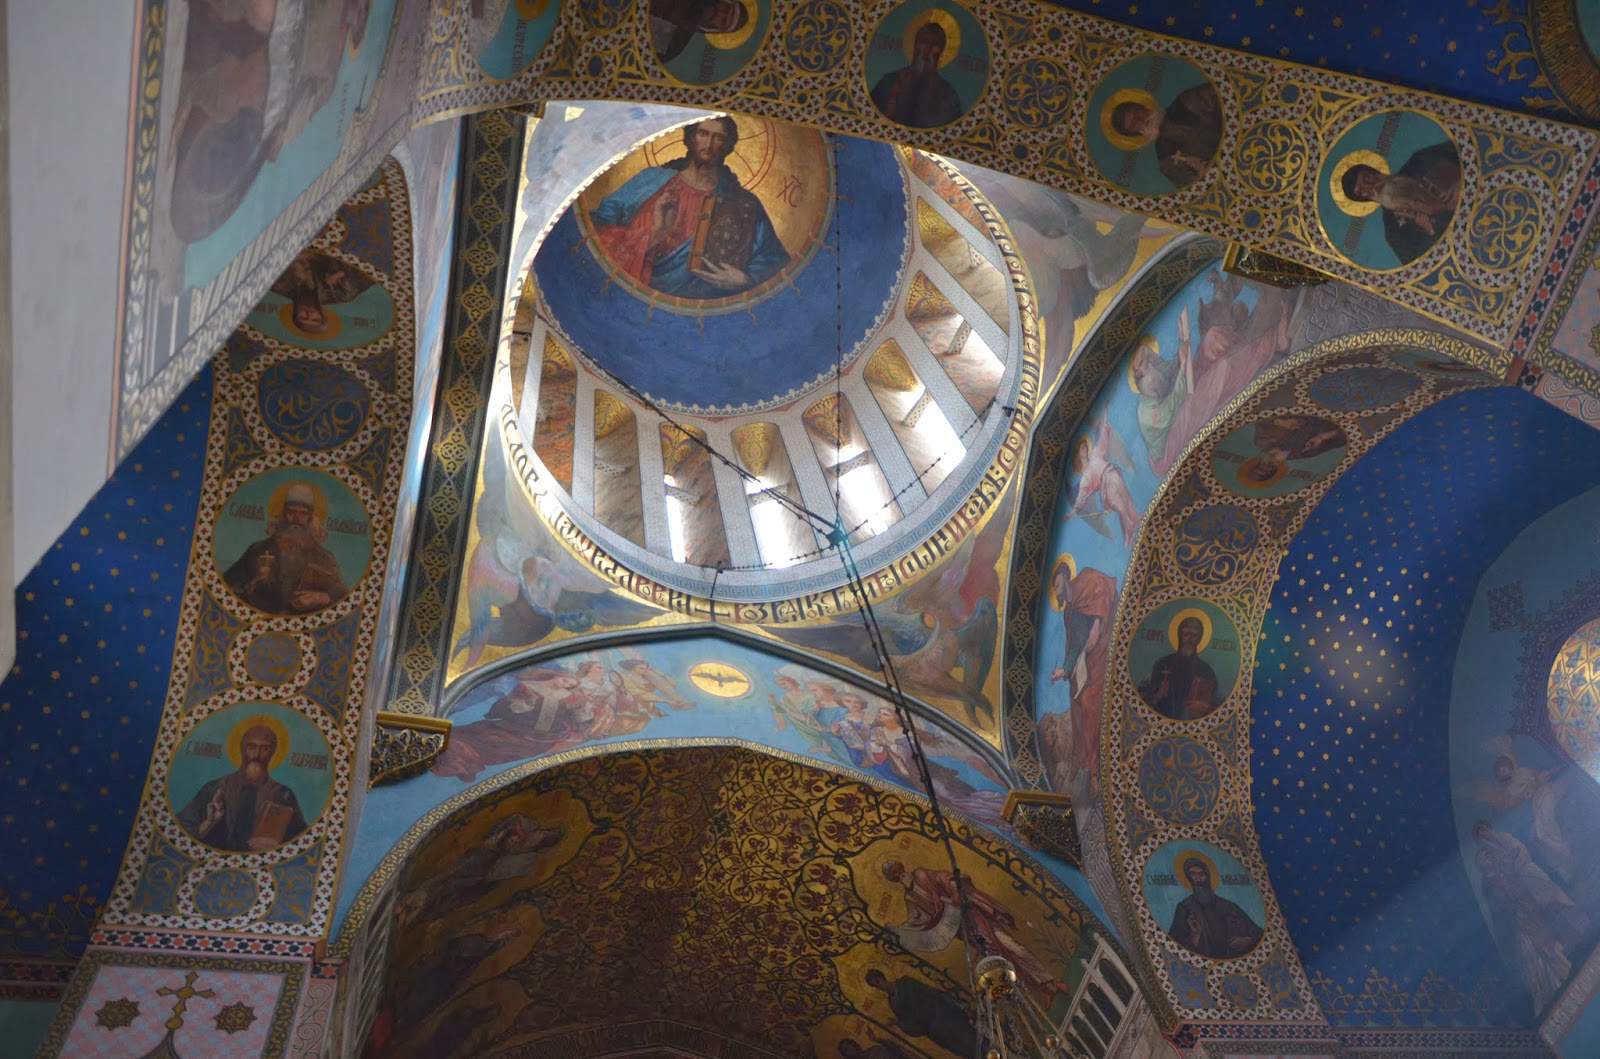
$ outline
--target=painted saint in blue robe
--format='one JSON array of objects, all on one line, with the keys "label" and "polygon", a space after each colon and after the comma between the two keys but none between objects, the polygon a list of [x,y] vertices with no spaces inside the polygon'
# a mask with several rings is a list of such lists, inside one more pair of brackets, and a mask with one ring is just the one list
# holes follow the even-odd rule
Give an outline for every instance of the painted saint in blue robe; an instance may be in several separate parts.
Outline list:
[{"label": "painted saint in blue robe", "polygon": [[597,240],[614,266],[655,291],[686,299],[717,299],[753,289],[774,276],[791,260],[759,199],[744,187],[724,161],[737,137],[724,134],[733,122],[721,118],[703,121],[685,129],[686,157],[642,170],[609,195],[589,214]]}]

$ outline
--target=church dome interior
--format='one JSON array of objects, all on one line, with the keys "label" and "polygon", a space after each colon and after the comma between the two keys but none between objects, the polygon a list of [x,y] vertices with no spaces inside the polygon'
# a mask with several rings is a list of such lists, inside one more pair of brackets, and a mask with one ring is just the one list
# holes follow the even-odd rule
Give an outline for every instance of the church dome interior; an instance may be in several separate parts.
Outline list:
[{"label": "church dome interior", "polygon": [[139,0],[91,21],[43,3],[5,9],[0,102],[0,562],[16,591],[0,595],[0,1056],[478,1059],[1225,1059],[1600,1056],[1600,4],[1547,0],[1410,10],[1247,2],[1103,5],[1099,0],[271,0]]},{"label": "church dome interior", "polygon": [[[1025,267],[1000,249],[1007,236],[1000,215],[949,164],[918,152],[767,120],[706,119],[663,133],[618,159],[586,185],[545,235],[528,278],[508,364],[517,419],[505,438],[534,452],[562,510],[635,570],[678,590],[737,601],[781,598],[806,588],[835,587],[844,575],[826,540],[837,527],[866,568],[883,567],[948,519],[993,462],[1015,409],[1024,374],[1038,371],[1037,322],[1013,292],[1012,270]],[[685,215],[694,207],[656,199],[662,181],[686,169],[696,144],[715,136],[729,177],[751,193],[749,221],[716,223],[676,248],[680,262],[643,247],[658,208]],[[720,239],[744,278],[706,281]],[[773,201],[782,228],[769,219],[762,200]],[[660,429],[641,434],[638,423],[653,418]]]}]

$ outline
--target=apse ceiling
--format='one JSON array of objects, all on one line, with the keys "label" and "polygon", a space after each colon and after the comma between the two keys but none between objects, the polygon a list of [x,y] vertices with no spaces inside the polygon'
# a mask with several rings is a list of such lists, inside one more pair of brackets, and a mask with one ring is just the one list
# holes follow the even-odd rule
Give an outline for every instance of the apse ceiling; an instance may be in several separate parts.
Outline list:
[{"label": "apse ceiling", "polygon": [[[1325,496],[1288,549],[1264,625],[1254,680],[1252,778],[1255,821],[1278,900],[1325,1015],[1337,1026],[1531,1026],[1537,992],[1540,1010],[1593,944],[1589,929],[1560,932],[1562,953],[1550,956],[1545,983],[1531,985],[1503,904],[1479,905],[1481,849],[1470,836],[1473,820],[1493,814],[1459,773],[1464,759],[1486,772],[1497,753],[1483,747],[1484,733],[1506,737],[1514,721],[1503,698],[1467,708],[1485,712],[1465,753],[1451,732],[1462,725],[1460,698],[1474,689],[1461,636],[1485,571],[1530,522],[1600,481],[1600,433],[1517,389],[1501,387],[1460,393],[1421,413],[1360,459]],[[1546,551],[1541,562],[1559,581],[1591,563],[1592,525],[1587,549]],[[1524,831],[1541,871],[1556,872]],[[1531,904],[1520,914],[1549,916]]]},{"label": "apse ceiling", "polygon": [[845,576],[829,534],[848,536],[859,564],[869,573],[923,540],[958,508],[996,457],[1025,377],[1037,376],[1039,347],[1031,303],[1013,295],[1013,276],[1025,276],[1020,258],[1003,250],[1004,223],[967,181],[941,161],[900,148],[757,118],[711,116],[657,136],[616,159],[579,191],[540,244],[517,313],[509,365],[516,422],[506,424],[507,445],[532,449],[560,510],[623,564],[673,589],[735,601],[777,600],[840,585]]}]

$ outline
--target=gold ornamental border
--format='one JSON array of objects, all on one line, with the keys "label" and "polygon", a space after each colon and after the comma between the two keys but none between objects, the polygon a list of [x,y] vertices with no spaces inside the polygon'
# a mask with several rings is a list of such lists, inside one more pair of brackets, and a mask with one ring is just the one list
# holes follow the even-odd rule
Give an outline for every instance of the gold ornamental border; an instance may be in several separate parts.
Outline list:
[{"label": "gold ornamental border", "polygon": [[[1281,561],[1304,521],[1357,459],[1414,416],[1453,394],[1501,384],[1509,357],[1446,334],[1424,329],[1378,329],[1325,340],[1297,353],[1259,377],[1190,442],[1153,498],[1135,541],[1114,626],[1107,708],[1101,722],[1105,840],[1121,905],[1128,911],[1139,957],[1134,969],[1164,1029],[1208,1021],[1323,1022],[1323,1017],[1276,897],[1254,828],[1249,737],[1255,653]],[[1257,887],[1266,913],[1262,940],[1250,952],[1227,960],[1200,958],[1172,941],[1145,901],[1142,880],[1148,858],[1175,839],[1204,842],[1239,858]],[[1224,703],[1202,719],[1186,721],[1166,719],[1142,704],[1127,662],[1133,638],[1152,612],[1177,600],[1200,600],[1216,607],[1236,624],[1240,649],[1240,674]],[[1338,422],[1349,441],[1338,466],[1296,492],[1281,497],[1252,497],[1233,492],[1215,478],[1211,466],[1214,449],[1237,428],[1271,413],[1313,414]],[[1157,743],[1174,738],[1190,740],[1204,749],[1222,773],[1215,797],[1200,821],[1173,823],[1143,801],[1138,778],[1142,756]],[[1217,584],[1201,584],[1189,578],[1173,559],[1180,522],[1197,511],[1224,506],[1247,511],[1257,527],[1258,542],[1234,575]],[[1410,391],[1359,411],[1337,411],[1313,400],[1310,388],[1321,377],[1364,367],[1401,369],[1419,381]],[[1433,372],[1390,355],[1401,350],[1435,353],[1478,370],[1458,373]],[[1207,1007],[1182,1002],[1171,967],[1206,981]],[[1228,1001],[1222,981],[1241,977],[1251,982],[1255,1000],[1247,1007]],[[1263,972],[1287,975],[1299,1002],[1280,1007]]]},{"label": "gold ornamental border", "polygon": [[[1014,406],[996,453],[970,493],[942,525],[915,546],[862,578],[869,600],[879,601],[913,584],[940,565],[970,535],[982,529],[996,511],[1026,457],[1040,395],[1042,364],[1041,328],[1031,275],[1005,220],[976,187],[946,161],[932,159],[974,204],[1004,259],[1021,324],[1021,349]],[[633,569],[614,556],[573,520],[553,491],[547,489],[531,449],[517,426],[518,408],[509,398],[499,409],[500,429],[508,463],[526,499],[555,537],[575,559],[612,584],[651,605],[695,619],[770,626],[809,623],[855,612],[858,608],[847,584],[773,602],[732,602],[668,587]],[[509,395],[510,357],[504,346],[495,366]]]}]

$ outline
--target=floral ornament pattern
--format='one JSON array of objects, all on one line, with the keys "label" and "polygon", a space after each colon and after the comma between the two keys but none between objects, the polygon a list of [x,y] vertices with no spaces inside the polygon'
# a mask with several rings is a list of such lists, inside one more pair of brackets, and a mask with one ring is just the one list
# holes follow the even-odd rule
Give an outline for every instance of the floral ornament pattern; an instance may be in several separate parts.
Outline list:
[{"label": "floral ornament pattern", "polygon": [[784,37],[785,49],[789,60],[804,74],[821,74],[830,71],[841,64],[847,56],[851,25],[849,13],[838,0],[810,0],[799,5],[791,17]]},{"label": "floral ornament pattern", "polygon": [[1048,58],[1032,58],[1015,66],[1003,81],[1001,99],[1007,115],[1018,124],[1027,128],[1046,128],[1064,121],[1068,114],[1071,98],[1071,75],[1064,64]]},{"label": "floral ornament pattern", "polygon": [[215,1018],[215,1024],[218,1029],[231,1035],[248,1029],[257,1018],[254,1010],[240,1001],[226,1006],[219,1010]]},{"label": "floral ornament pattern", "polygon": [[128,998],[124,997],[108,1001],[96,1012],[96,1021],[99,1026],[112,1030],[124,1028],[132,1024],[139,1016],[139,1003]]}]

